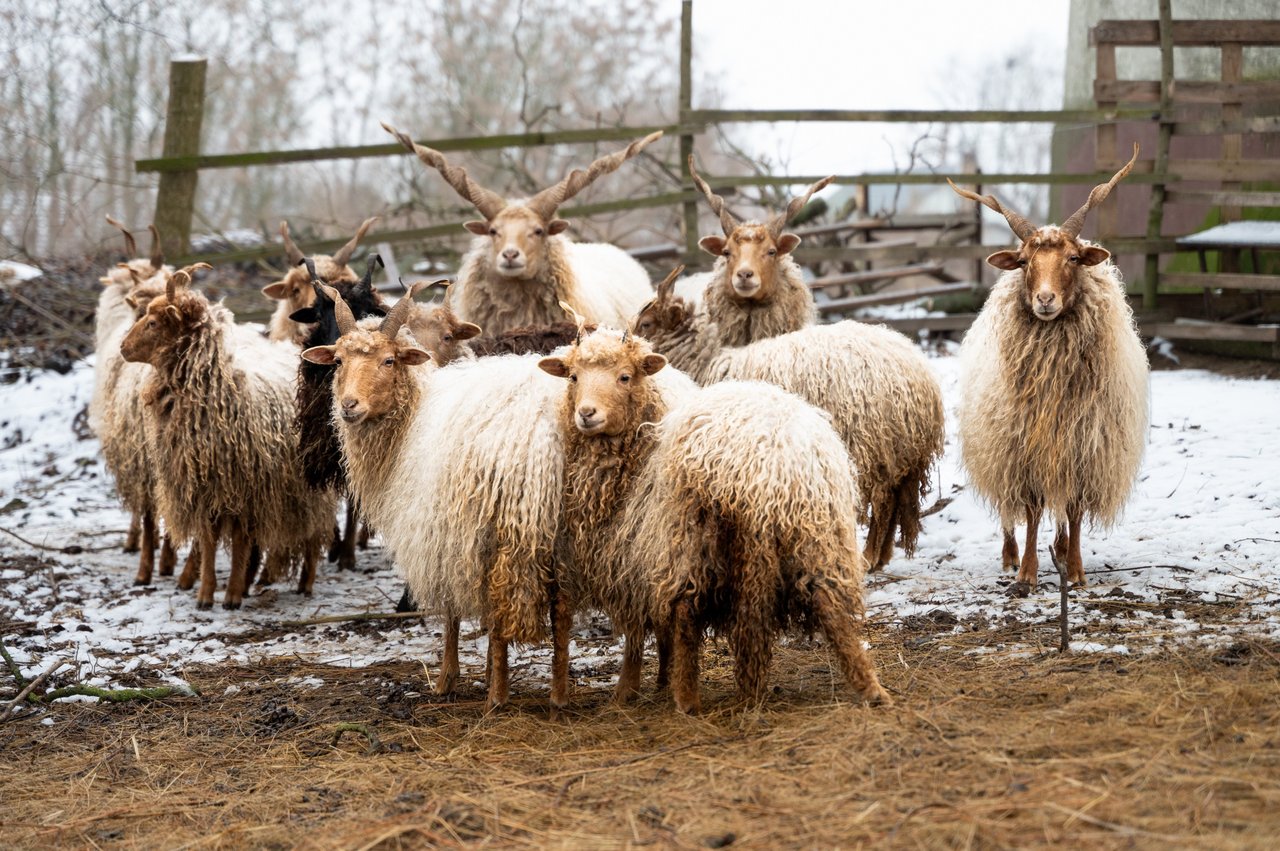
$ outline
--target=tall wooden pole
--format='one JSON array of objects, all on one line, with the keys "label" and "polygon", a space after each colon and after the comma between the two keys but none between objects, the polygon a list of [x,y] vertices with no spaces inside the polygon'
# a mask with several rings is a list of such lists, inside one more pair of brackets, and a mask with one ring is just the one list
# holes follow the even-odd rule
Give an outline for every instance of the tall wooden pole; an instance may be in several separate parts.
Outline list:
[{"label": "tall wooden pole", "polygon": [[[682,7],[680,62],[679,114],[678,123],[683,126],[689,126],[689,113],[692,109],[692,0],[683,0]],[[683,204],[683,210],[686,263],[696,258],[698,251],[698,212],[696,200],[686,200]],[[694,150],[694,135],[683,133],[680,137],[680,164],[682,179],[682,189],[687,192],[695,190],[688,162]]]},{"label": "tall wooden pole", "polygon": [[[1159,0],[1159,24],[1161,59],[1160,120],[1153,168],[1157,174],[1164,174],[1168,169],[1170,144],[1173,127],[1172,100],[1173,58],[1171,0]],[[1148,253],[1145,259],[1143,287],[1143,307],[1147,312],[1157,309],[1159,280],[1159,253]],[[1149,240],[1159,239],[1161,235],[1165,199],[1167,188],[1163,181],[1153,184],[1147,227],[1147,236]]]},{"label": "tall wooden pole", "polygon": [[[172,60],[170,66],[169,95],[163,144],[163,157],[194,156],[200,154],[200,138],[203,120],[207,60],[198,56]],[[198,170],[162,172],[159,182],[154,221],[161,234],[163,247],[167,256],[174,258],[188,254],[198,177]]]}]

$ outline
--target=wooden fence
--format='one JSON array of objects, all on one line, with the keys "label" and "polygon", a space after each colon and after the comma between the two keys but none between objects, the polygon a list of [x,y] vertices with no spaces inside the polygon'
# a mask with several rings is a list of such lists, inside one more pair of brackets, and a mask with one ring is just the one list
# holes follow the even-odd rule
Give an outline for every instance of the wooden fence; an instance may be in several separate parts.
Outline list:
[{"label": "wooden fence", "polygon": [[[692,103],[692,0],[683,0],[680,46],[680,81],[677,123],[660,128],[679,139],[681,185],[657,194],[564,208],[563,216],[580,218],[618,211],[677,206],[683,210],[682,246],[665,252],[695,264],[703,260],[696,248],[698,199],[686,162],[697,137],[716,125],[767,122],[1004,123],[1092,124],[1096,127],[1097,159],[1094,171],[1069,173],[866,173],[837,175],[835,182],[846,186],[940,184],[949,178],[963,184],[1034,184],[1091,186],[1109,179],[1118,163],[1117,126],[1124,123],[1156,124],[1160,140],[1155,160],[1140,161],[1126,182],[1154,184],[1150,223],[1144,236],[1122,236],[1115,233],[1114,212],[1103,206],[1100,226],[1113,253],[1147,255],[1146,306],[1155,307],[1158,282],[1158,256],[1175,251],[1174,240],[1160,233],[1162,205],[1182,202],[1252,204],[1260,199],[1227,184],[1211,192],[1169,188],[1187,180],[1248,180],[1275,177],[1274,164],[1240,160],[1238,139],[1242,133],[1280,130],[1280,116],[1243,116],[1238,109],[1224,108],[1218,117],[1179,117],[1176,107],[1186,100],[1200,102],[1228,96],[1243,101],[1280,94],[1280,83],[1240,82],[1240,47],[1249,44],[1280,44],[1280,22],[1171,21],[1168,0],[1162,0],[1160,21],[1101,21],[1090,34],[1098,48],[1097,109],[1065,110],[696,110]],[[185,260],[242,261],[280,255],[280,245],[265,245],[199,256],[189,254],[187,240],[195,207],[197,174],[204,169],[256,167],[327,160],[408,155],[396,144],[221,154],[199,152],[199,118],[203,111],[203,62],[175,62],[171,67],[170,100],[162,158],[136,161],[137,172],[161,174],[156,223],[170,241],[170,253]],[[828,261],[921,264],[978,259],[1007,245],[982,245],[980,237],[971,244],[920,245],[897,242],[802,247],[796,254],[800,262]],[[522,134],[421,140],[444,152],[629,140],[659,129],[653,126],[607,127]],[[1223,47],[1223,83],[1172,83],[1172,45],[1211,44]],[[1166,71],[1161,81],[1116,80],[1114,56],[1117,45],[1158,46],[1165,57]],[[1221,161],[1179,161],[1168,158],[1168,140],[1177,134],[1225,134],[1237,141]],[[826,175],[708,176],[708,183],[717,191],[747,186],[808,184]],[[458,235],[461,221],[376,233],[376,241],[395,244]],[[333,250],[345,239],[306,241],[300,247],[307,252]]]}]

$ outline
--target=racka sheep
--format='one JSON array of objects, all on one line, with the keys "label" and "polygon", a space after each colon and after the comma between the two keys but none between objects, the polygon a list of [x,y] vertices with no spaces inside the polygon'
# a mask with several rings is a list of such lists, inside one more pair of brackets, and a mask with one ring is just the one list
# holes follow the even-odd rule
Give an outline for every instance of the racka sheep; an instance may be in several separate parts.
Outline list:
[{"label": "racka sheep", "polygon": [[508,200],[474,182],[462,167],[450,165],[441,153],[416,143],[407,135],[383,123],[383,127],[426,164],[438,170],[445,180],[481,213],[485,220],[466,222],[466,228],[476,236],[462,262],[455,288],[455,307],[461,319],[478,325],[492,335],[520,327],[549,325],[563,319],[558,303],[565,302],[593,322],[625,323],[653,295],[648,276],[638,262],[616,246],[599,243],[576,243],[563,236],[569,222],[554,216],[558,208],[603,175],[608,174],[663,135],[660,131],[634,142],[622,151],[596,159],[586,170],[574,169],[565,179],[524,201]]},{"label": "racka sheep", "polygon": [[[1114,524],[1134,485],[1144,449],[1148,417],[1148,365],[1119,273],[1107,250],[1079,237],[1088,211],[1102,202],[1133,166],[1139,151],[1135,142],[1132,159],[1107,182],[1094,188],[1083,206],[1059,226],[1037,227],[990,196],[980,196],[951,185],[957,193],[1003,214],[1021,245],[989,256],[986,261],[1003,272],[961,346],[962,394],[959,416],[963,463],[976,492],[997,511],[1003,528],[1002,566],[1019,571],[1010,593],[1026,596],[1036,585],[1038,567],[1037,534],[1043,512],[1049,511],[1059,524],[1051,553],[1070,583],[1085,585],[1081,546],[1081,523],[1087,516],[1096,527]],[[1020,563],[1014,525],[1027,523],[1026,544]]]},{"label": "racka sheep", "polygon": [[[291,238],[287,221],[281,221],[280,230],[290,269],[283,278],[261,288],[264,295],[279,302],[269,322],[268,335],[270,339],[303,344],[308,332],[307,324],[290,318],[293,313],[310,306],[315,296],[308,270],[301,267],[304,255]],[[311,258],[321,280],[327,283],[354,282],[359,279],[348,265],[352,255],[371,225],[377,221],[377,216],[364,221],[350,240],[331,256],[315,255]]]},{"label": "racka sheep", "polygon": [[775,633],[791,622],[818,622],[832,646],[849,683],[866,701],[886,699],[860,636],[862,564],[856,541],[857,491],[849,456],[823,413],[778,388],[756,382],[727,382],[688,392],[672,408],[655,377],[667,363],[643,339],[601,328],[574,346],[540,362],[547,373],[567,379],[560,416],[565,437],[565,535],[569,539],[570,571],[579,571],[588,596],[602,606],[629,635],[619,693],[632,690],[638,680],[640,643],[646,616],[673,634],[673,696],[680,711],[699,712],[698,670],[702,636],[709,626],[727,632],[733,647],[739,694],[755,702],[763,698]]},{"label": "racka sheep", "polygon": [[300,553],[304,561],[298,591],[309,594],[322,539],[331,529],[336,500],[334,493],[309,490],[302,476],[293,426],[297,348],[237,331],[231,311],[189,288],[190,274],[181,269],[168,280],[165,293],[154,298],[120,345],[125,360],[154,367],[143,391],[148,458],[154,464],[158,508],[170,532],[177,540],[196,540],[201,558],[198,608],[208,609],[214,602],[216,548],[222,539],[231,543],[232,567],[223,604],[225,609],[239,608],[246,589],[250,551],[255,544],[272,553]]},{"label": "racka sheep", "polygon": [[794,393],[829,413],[857,468],[861,498],[869,523],[865,555],[868,570],[879,570],[891,559],[896,531],[900,530],[904,549],[911,556],[918,538],[921,500],[927,494],[930,471],[944,449],[942,392],[922,353],[906,337],[890,329],[853,322],[813,326],[739,347],[722,347],[717,328],[704,311],[690,312],[668,282],[663,282],[654,301],[643,309],[634,327],[676,366],[705,386],[726,379],[766,381]]}]

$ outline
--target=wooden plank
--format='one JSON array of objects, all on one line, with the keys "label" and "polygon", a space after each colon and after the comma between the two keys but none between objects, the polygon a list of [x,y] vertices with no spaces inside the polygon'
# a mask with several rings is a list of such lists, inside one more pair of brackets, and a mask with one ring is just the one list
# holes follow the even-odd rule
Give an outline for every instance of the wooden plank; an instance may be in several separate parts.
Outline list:
[{"label": "wooden plank", "polygon": [[[680,124],[687,124],[687,115],[692,111],[692,41],[693,37],[692,12],[692,0],[685,0],[682,4],[680,53],[679,104]],[[686,253],[691,254],[697,252],[700,236],[698,222],[698,200],[688,200],[683,203],[682,217]],[[694,152],[694,136],[690,134],[681,134],[679,144],[679,167],[682,189],[691,191],[694,187],[689,161]]]},{"label": "wooden plank", "polygon": [[[1169,114],[1172,101],[1174,78],[1174,55],[1172,39],[1172,0],[1158,0],[1161,61],[1160,108],[1162,116]],[[1159,282],[1159,253],[1150,252],[1145,256],[1143,286],[1143,308],[1150,311],[1157,309]],[[1149,204],[1146,234],[1149,239],[1159,239],[1163,225],[1166,186],[1162,182],[1153,186]],[[1160,123],[1157,129],[1157,142],[1153,166],[1153,171],[1158,173],[1167,171],[1172,133],[1172,124]]]},{"label": "wooden plank", "polygon": [[935,332],[944,332],[967,331],[977,317],[977,313],[967,313],[963,314],[950,314],[946,316],[876,320],[872,319],[862,320],[867,324],[883,324],[909,336],[914,337],[922,331]]},{"label": "wooden plank", "polygon": [[[398,144],[382,144],[192,156],[165,156],[154,159],[142,159],[135,162],[135,172],[162,172],[274,165],[287,163],[392,156],[413,156]],[[610,127],[517,134],[496,134],[484,136],[418,140],[423,144],[444,152],[490,150],[494,149],[631,140],[661,129],[669,135],[704,132],[705,128],[676,125],[630,127]]]},{"label": "wooden plank", "polygon": [[[1226,83],[1218,81],[1180,81],[1175,86],[1173,100],[1174,104],[1218,104],[1226,101],[1248,103],[1280,99],[1280,81],[1272,80]],[[1127,104],[1158,103],[1160,99],[1160,82],[1145,80],[1096,80],[1094,86],[1094,98],[1099,103],[1123,103]]]},{"label": "wooden plank", "polygon": [[974,285],[967,282],[960,282],[914,289],[879,293],[871,295],[863,295],[837,299],[817,303],[817,309],[823,314],[837,312],[851,311],[868,307],[908,303],[921,299],[974,292]]},{"label": "wooden plank", "polygon": [[1158,336],[1170,339],[1274,343],[1280,342],[1280,325],[1253,326],[1208,322],[1174,322],[1172,323],[1152,323],[1141,326],[1141,333],[1145,336]]},{"label": "wooden plank", "polygon": [[[1100,170],[1090,173],[988,173],[976,174],[969,172],[891,173],[839,174],[833,176],[833,183],[840,185],[919,185],[944,184],[948,178],[961,185],[972,185],[977,178],[987,187],[1006,184],[1091,185],[1108,182],[1119,163],[1109,171]],[[724,176],[715,177],[704,175],[711,188],[717,191],[745,186],[808,185],[830,175],[798,175],[780,176],[764,175]],[[1173,182],[1184,178],[1178,173],[1152,174],[1150,161],[1137,163],[1132,174],[1125,178],[1125,183],[1140,183]]]},{"label": "wooden plank", "polygon": [[1240,207],[1263,207],[1280,206],[1280,192],[1209,190],[1171,190],[1166,191],[1166,203],[1192,203],[1218,205],[1232,205]]},{"label": "wooden plank", "polygon": [[1171,159],[1168,164],[1169,174],[1164,177],[1169,182],[1198,180],[1217,181],[1274,181],[1280,173],[1280,159],[1228,161],[1224,160],[1177,160]]},{"label": "wooden plank", "polygon": [[682,119],[694,124],[773,122],[871,122],[894,123],[1043,123],[1066,124],[1144,120],[1152,117],[1150,112],[1138,109],[1116,110],[1097,109],[1093,110],[840,110],[828,109],[806,110],[706,110],[691,110]]},{"label": "wooden plank", "polygon": [[[164,156],[171,158],[188,158],[199,153],[203,118],[207,61],[204,57],[171,61],[169,79],[169,97],[166,114],[163,147]],[[153,221],[160,232],[165,253],[169,256],[182,255],[188,251],[199,171],[184,169],[162,174],[159,184]]]},{"label": "wooden plank", "polygon": [[[1174,20],[1172,24],[1172,42],[1179,46],[1217,46],[1224,43],[1265,46],[1280,43],[1280,20]],[[1154,46],[1160,43],[1159,24],[1158,20],[1101,20],[1089,31],[1089,46],[1100,46],[1104,44],[1132,46]]]},{"label": "wooden plank", "polygon": [[904,266],[869,270],[826,276],[809,281],[808,285],[813,291],[835,286],[843,286],[899,279],[919,275],[935,275],[943,270],[942,263],[930,262]]},{"label": "wooden plank", "polygon": [[[1223,45],[1221,49],[1221,78],[1224,83],[1237,83],[1241,81],[1243,70],[1243,48],[1239,43]],[[1224,134],[1222,138],[1222,155],[1225,162],[1239,162],[1242,154],[1242,136],[1238,134]],[[1242,113],[1242,105],[1237,102],[1223,102],[1222,107],[1222,118],[1227,122],[1238,120]],[[1232,205],[1224,205],[1221,210],[1222,221],[1238,221],[1241,216],[1240,207]],[[1234,191],[1242,188],[1237,181],[1223,181],[1222,190]],[[1280,174],[1280,164],[1277,164],[1277,173]]]},{"label": "wooden plank", "polygon": [[[1095,168],[1100,171],[1113,173],[1119,165],[1117,158],[1117,129],[1115,124],[1103,123],[1095,128]],[[1117,79],[1115,46],[1111,44],[1100,44],[1096,50],[1096,69],[1095,84],[1113,82]],[[1106,240],[1117,232],[1118,210],[1116,204],[1102,206],[1096,214],[1099,239]],[[1099,109],[1115,109],[1117,104],[1095,97]]]},{"label": "wooden plank", "polygon": [[1187,287],[1209,289],[1232,289],[1280,292],[1280,275],[1207,273],[1166,273],[1161,276],[1162,283],[1166,288],[1179,287]]},{"label": "wooden plank", "polygon": [[[864,260],[919,262],[927,260],[952,260],[984,258],[993,252],[1009,248],[1009,244],[989,245],[919,245],[910,242],[897,244],[875,243],[833,247],[801,247],[795,251],[796,261],[805,264],[819,261]],[[1143,238],[1117,238],[1102,243],[1114,254],[1144,254],[1152,250],[1163,254],[1176,252],[1177,248],[1174,238],[1162,238],[1154,241]]]},{"label": "wooden plank", "polygon": [[1280,116],[1256,116],[1226,121],[1219,119],[1211,119],[1192,121],[1172,121],[1174,135],[1191,136],[1204,135],[1215,136],[1225,133],[1265,133],[1280,132]]}]

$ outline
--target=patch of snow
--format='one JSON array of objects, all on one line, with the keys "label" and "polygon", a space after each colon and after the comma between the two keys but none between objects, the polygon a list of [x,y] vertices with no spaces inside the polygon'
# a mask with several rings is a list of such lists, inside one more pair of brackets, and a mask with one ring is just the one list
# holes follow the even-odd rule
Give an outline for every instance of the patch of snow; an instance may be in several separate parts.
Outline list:
[{"label": "patch of snow", "polygon": [[14,261],[2,260],[0,264],[0,283],[9,283],[26,281],[43,276],[44,272],[38,267]]}]

